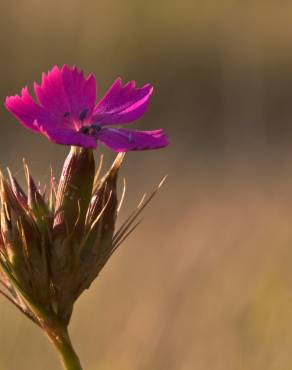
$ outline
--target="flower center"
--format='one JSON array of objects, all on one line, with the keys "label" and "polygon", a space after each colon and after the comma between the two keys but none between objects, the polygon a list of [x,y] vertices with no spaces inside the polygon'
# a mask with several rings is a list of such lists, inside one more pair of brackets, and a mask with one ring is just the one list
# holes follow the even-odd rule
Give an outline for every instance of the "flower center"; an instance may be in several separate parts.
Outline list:
[{"label": "flower center", "polygon": [[97,125],[94,124],[89,126],[84,126],[80,128],[79,132],[83,133],[87,135],[97,137],[97,136],[101,129],[101,127]]}]

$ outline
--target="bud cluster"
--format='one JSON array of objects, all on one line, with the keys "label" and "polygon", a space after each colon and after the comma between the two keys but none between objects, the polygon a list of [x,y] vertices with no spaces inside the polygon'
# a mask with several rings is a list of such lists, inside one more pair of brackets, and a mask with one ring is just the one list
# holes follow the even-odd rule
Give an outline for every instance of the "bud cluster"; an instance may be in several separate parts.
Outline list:
[{"label": "bud cluster", "polygon": [[24,165],[28,189],[27,195],[10,172],[8,180],[1,173],[0,202],[0,265],[0,281],[3,287],[1,292],[23,312],[37,324],[43,326],[43,318],[52,318],[67,327],[71,316],[74,303],[83,291],[89,287],[114,251],[131,230],[140,211],[139,206],[115,235],[115,223],[119,206],[117,196],[117,182],[118,172],[123,159],[123,154],[118,154],[112,166],[103,177],[99,178],[100,168],[95,172],[95,163],[92,151],[82,148],[72,147],[64,165],[58,186],[56,186],[52,175],[48,194],[42,193],[36,185],[26,163]]}]

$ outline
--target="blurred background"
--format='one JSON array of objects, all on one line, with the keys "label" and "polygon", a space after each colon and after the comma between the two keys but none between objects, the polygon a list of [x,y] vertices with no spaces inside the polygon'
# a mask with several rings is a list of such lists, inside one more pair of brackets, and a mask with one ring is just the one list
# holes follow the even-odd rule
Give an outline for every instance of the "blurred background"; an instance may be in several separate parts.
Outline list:
[{"label": "blurred background", "polygon": [[[148,113],[134,128],[165,128],[172,144],[166,149],[152,152],[128,153],[121,176],[126,176],[128,187],[121,220],[134,208],[143,192],[152,190],[165,174],[169,175],[166,184],[144,215],[144,222],[116,253],[91,288],[78,300],[70,329],[73,342],[86,370],[284,370],[291,369],[292,317],[292,151],[292,3],[287,0],[183,0],[179,1],[95,0],[15,0],[0,3],[0,98],[17,93],[23,86],[41,78],[41,73],[56,64],[75,64],[87,73],[93,72],[97,78],[100,97],[118,75],[125,80],[135,79],[139,85],[150,82],[156,87]],[[3,298],[0,304],[0,370],[28,369],[51,370],[60,368],[56,354],[42,333]],[[39,135],[26,131],[1,105],[0,168],[8,166],[19,179],[23,180],[22,157],[30,163],[33,173],[43,183],[48,181],[50,163],[58,176],[68,148],[55,145]],[[114,155],[101,146],[95,154],[105,153],[108,164]]]}]

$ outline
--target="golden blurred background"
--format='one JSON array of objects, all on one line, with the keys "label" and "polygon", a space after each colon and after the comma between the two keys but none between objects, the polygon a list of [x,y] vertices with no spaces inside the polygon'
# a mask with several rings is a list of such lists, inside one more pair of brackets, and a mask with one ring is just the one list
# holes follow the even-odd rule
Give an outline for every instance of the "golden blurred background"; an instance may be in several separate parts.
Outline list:
[{"label": "golden blurred background", "polygon": [[[165,128],[172,144],[165,150],[127,154],[122,173],[127,179],[128,188],[122,219],[135,206],[144,191],[150,191],[166,173],[170,176],[161,192],[144,214],[144,222],[116,253],[88,292],[81,297],[76,306],[71,326],[72,338],[85,370],[287,370],[292,369],[292,77],[292,2],[287,0],[170,0],[166,1],[112,0],[13,0],[0,3],[0,77],[0,98],[17,93],[24,84],[31,84],[55,64],[73,64],[96,75],[100,96],[118,75],[125,80],[134,79],[141,85],[149,81],[156,87],[149,110],[136,128]],[[51,370],[60,368],[57,356],[42,333],[5,300],[0,301],[0,370]],[[1,104],[0,167],[9,166],[17,177],[23,180],[21,160],[24,156],[41,182],[47,182],[50,163],[59,172],[68,148],[54,145],[41,136],[28,132],[7,113]],[[101,146],[95,156],[103,152],[108,159],[114,156]]]}]

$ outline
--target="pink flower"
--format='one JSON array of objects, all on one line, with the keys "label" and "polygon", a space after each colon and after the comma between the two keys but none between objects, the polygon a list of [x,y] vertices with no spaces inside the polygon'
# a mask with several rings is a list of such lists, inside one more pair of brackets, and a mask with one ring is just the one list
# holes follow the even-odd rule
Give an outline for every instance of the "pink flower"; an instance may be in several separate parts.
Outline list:
[{"label": "pink flower", "polygon": [[135,88],[135,81],[128,82],[123,87],[120,77],[115,81],[100,101],[96,105],[96,84],[95,77],[91,74],[86,78],[76,67],[70,68],[65,65],[60,69],[56,66],[50,71],[42,76],[42,85],[34,84],[34,89],[37,101],[32,98],[27,87],[23,88],[20,96],[18,95],[7,97],[5,103],[6,108],[27,128],[44,135],[50,140],[58,144],[78,146],[89,148],[96,148],[98,140],[111,149],[117,152],[124,152],[134,150],[141,150],[161,148],[168,145],[167,139],[162,129],[151,131],[139,131],[110,127],[113,125],[130,123],[142,117],[147,108],[153,88],[149,83],[140,88]]}]

